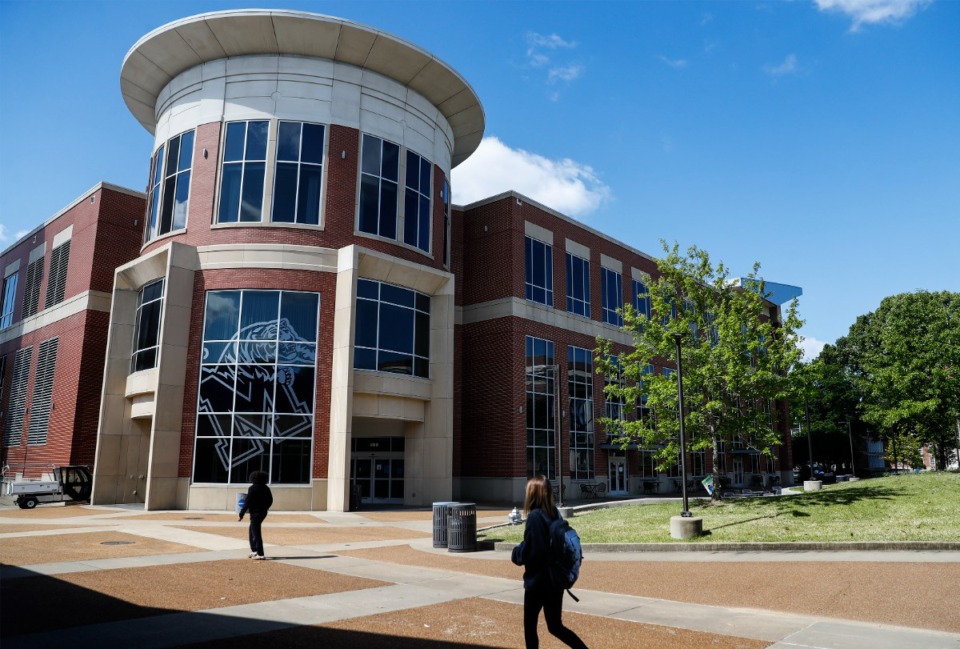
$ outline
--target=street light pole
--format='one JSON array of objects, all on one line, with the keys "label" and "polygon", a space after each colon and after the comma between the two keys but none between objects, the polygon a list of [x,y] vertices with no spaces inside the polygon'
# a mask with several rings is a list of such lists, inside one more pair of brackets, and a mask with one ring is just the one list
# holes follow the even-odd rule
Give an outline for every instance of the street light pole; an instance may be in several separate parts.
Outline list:
[{"label": "street light pole", "polygon": [[851,421],[847,420],[846,422],[848,430],[848,437],[850,442],[851,458],[851,475],[856,476],[855,470],[854,447],[852,437]]},{"label": "street light pole", "polygon": [[688,504],[686,466],[685,432],[684,419],[683,394],[683,384],[682,363],[681,344],[682,334],[674,334],[674,338],[676,346],[677,356],[678,394],[678,406],[680,445],[681,488],[682,498],[682,508],[681,517],[692,517]]},{"label": "street light pole", "polygon": [[808,463],[810,475],[809,476],[809,480],[814,480],[814,474],[812,450],[812,439],[811,441],[812,433],[810,423],[810,418],[808,402],[806,396],[804,400],[806,426],[807,430],[808,450]]}]

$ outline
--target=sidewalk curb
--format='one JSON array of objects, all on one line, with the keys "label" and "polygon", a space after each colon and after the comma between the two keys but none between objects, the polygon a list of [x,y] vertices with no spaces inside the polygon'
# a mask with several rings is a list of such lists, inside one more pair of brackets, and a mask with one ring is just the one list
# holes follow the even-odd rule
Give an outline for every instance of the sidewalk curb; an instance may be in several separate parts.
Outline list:
[{"label": "sidewalk curb", "polygon": [[[759,542],[703,543],[582,543],[583,552],[612,552],[710,552],[803,551],[960,551],[960,542]],[[518,544],[505,542],[495,542],[493,549],[497,551],[510,551]]]}]

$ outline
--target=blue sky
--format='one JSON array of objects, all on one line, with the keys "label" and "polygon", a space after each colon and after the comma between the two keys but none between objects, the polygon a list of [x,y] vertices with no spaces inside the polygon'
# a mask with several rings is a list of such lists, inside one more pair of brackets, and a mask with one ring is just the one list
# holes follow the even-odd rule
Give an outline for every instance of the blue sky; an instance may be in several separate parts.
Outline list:
[{"label": "blue sky", "polygon": [[144,34],[170,21],[203,12],[248,7],[309,10],[371,25],[422,46],[458,70],[476,90],[486,111],[486,139],[473,157],[453,172],[454,200],[462,204],[512,188],[651,255],[661,254],[660,240],[698,246],[743,275],[759,260],[765,279],[802,286],[803,335],[811,352],[845,334],[857,316],[875,310],[884,296],[921,289],[960,291],[960,4],[954,0],[796,0],[792,2],[401,2],[137,1],[39,2],[0,0],[0,116],[6,129],[0,141],[0,250],[101,181],[143,190],[153,139],[127,111],[119,91],[119,69],[126,52]]}]

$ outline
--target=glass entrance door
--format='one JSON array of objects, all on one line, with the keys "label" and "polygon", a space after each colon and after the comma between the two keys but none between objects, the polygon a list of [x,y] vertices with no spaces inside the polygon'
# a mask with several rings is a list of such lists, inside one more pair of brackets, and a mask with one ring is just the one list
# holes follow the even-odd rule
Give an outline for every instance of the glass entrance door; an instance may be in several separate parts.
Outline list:
[{"label": "glass entrance door", "polygon": [[628,492],[628,479],[626,457],[611,456],[609,460],[608,485],[608,490],[611,495],[626,495]]},{"label": "glass entrance door", "polygon": [[404,497],[404,438],[361,438],[353,440],[353,451],[351,461],[351,480],[359,486],[363,501],[367,503],[402,504]]}]

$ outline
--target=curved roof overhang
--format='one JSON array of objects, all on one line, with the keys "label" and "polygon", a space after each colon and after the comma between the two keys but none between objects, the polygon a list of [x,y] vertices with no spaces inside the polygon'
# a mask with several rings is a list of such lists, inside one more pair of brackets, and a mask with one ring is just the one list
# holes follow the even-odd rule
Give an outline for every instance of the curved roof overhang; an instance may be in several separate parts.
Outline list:
[{"label": "curved roof overhang", "polygon": [[454,135],[453,167],[465,160],[480,144],[485,124],[483,108],[474,90],[453,68],[424,50],[393,35],[350,21],[312,13],[278,10],[234,10],[196,15],[167,24],[142,37],[125,56],[121,71],[121,90],[125,103],[138,121],[151,133],[155,132],[157,99],[164,87],[179,74],[200,64],[218,59],[248,55],[281,54],[329,59],[376,72],[416,91],[437,107],[449,123]]}]

